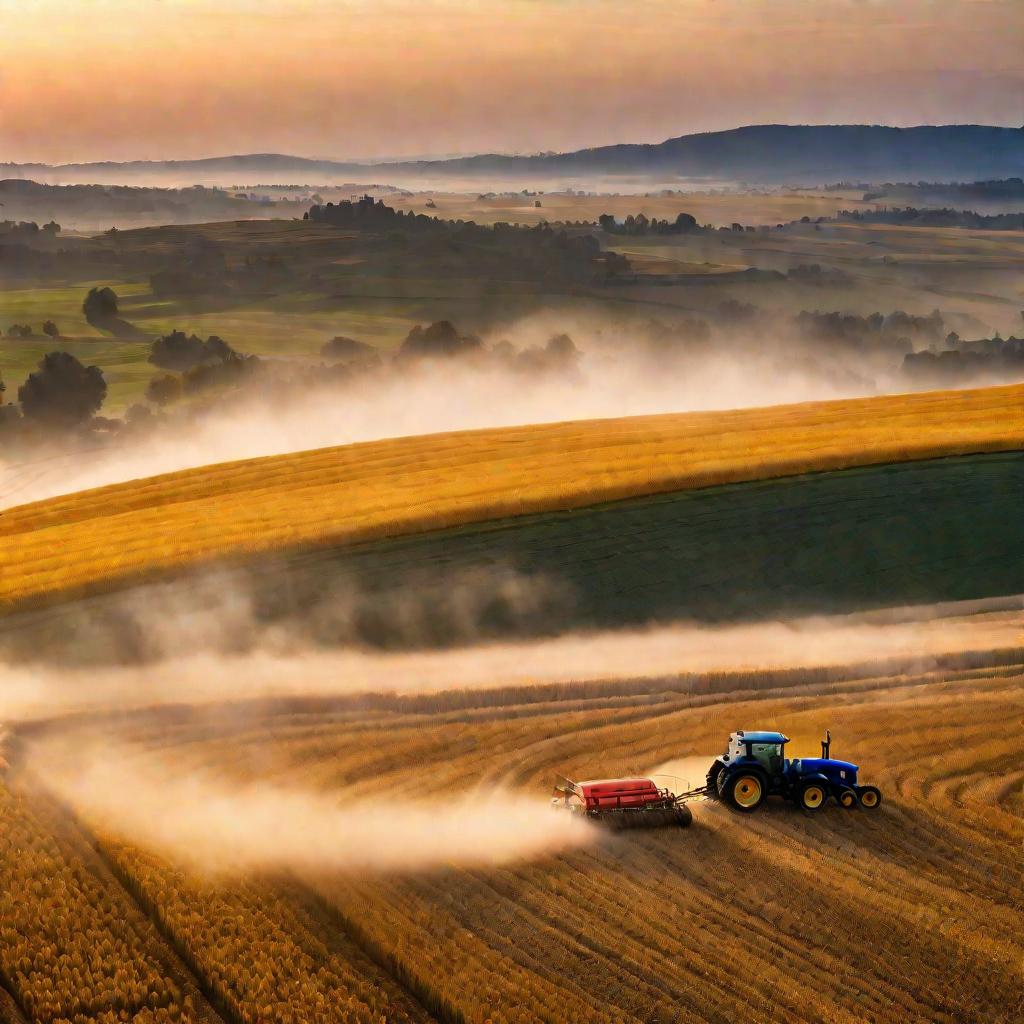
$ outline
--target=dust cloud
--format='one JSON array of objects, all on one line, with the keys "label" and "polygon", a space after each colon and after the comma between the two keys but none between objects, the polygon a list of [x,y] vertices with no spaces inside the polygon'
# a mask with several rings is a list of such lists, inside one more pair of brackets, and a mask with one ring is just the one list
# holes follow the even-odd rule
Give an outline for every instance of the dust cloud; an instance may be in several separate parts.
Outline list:
[{"label": "dust cloud", "polygon": [[807,348],[791,338],[753,339],[735,333],[694,344],[682,341],[678,352],[640,326],[613,328],[590,320],[544,313],[487,336],[488,346],[508,339],[520,353],[540,346],[552,335],[568,330],[583,355],[571,372],[525,373],[508,369],[498,360],[453,359],[410,364],[357,376],[346,383],[310,387],[297,394],[282,388],[249,400],[238,399],[188,418],[178,417],[133,439],[121,436],[102,447],[5,464],[0,455],[0,508],[84,489],[208,464],[386,438],[471,429],[596,418],[746,407],[872,394],[885,389],[863,356],[847,360],[835,353],[812,358]]},{"label": "dust cloud", "polygon": [[[906,658],[906,670],[928,671],[939,654],[1022,645],[1020,601],[995,611],[971,605],[897,610],[891,613],[714,627],[683,624],[421,652],[386,653],[347,649],[254,651],[234,656],[212,652],[133,667],[60,669],[44,665],[0,666],[0,719],[19,735],[17,768],[79,814],[91,829],[171,858],[207,875],[234,875],[285,868],[302,872],[374,873],[423,871],[450,865],[483,867],[542,857],[595,842],[599,835],[585,823],[554,812],[545,802],[498,788],[411,799],[387,791],[375,799],[363,785],[350,802],[343,787],[330,792],[286,787],[266,779],[230,780],[209,767],[190,768],[163,742],[118,736],[125,712],[172,706],[208,707],[243,723],[245,703],[256,699],[356,696],[362,694],[421,694],[605,680],[670,678],[687,673],[823,666]],[[694,755],[653,768],[660,784],[678,791],[698,785],[712,756]],[[78,712],[90,712],[99,718],[64,718]]]},{"label": "dust cloud", "polygon": [[900,609],[888,616],[880,614],[805,618],[779,622],[719,626],[680,624],[649,628],[568,634],[544,639],[474,644],[450,649],[391,652],[347,648],[327,649],[296,645],[233,655],[215,651],[171,657],[146,665],[99,668],[60,668],[42,663],[1,666],[0,721],[39,720],[86,712],[97,713],[173,705],[210,705],[251,700],[352,697],[371,694],[408,695],[650,678],[672,678],[683,674],[825,667],[896,659],[905,671],[929,672],[940,655],[1024,646],[1024,622],[1019,598],[1003,610],[978,613],[976,605],[965,604],[959,618],[954,605]]},{"label": "dust cloud", "polygon": [[411,803],[389,794],[380,799],[346,803],[336,795],[256,783],[244,787],[202,774],[182,774],[180,767],[152,753],[130,748],[69,749],[55,741],[45,741],[29,749],[26,763],[36,778],[100,832],[154,850],[204,873],[232,875],[284,868],[307,871],[384,872],[424,870],[448,865],[494,866],[543,856],[593,842],[595,831],[580,820],[554,811],[544,802],[509,793],[453,797],[443,802]]}]

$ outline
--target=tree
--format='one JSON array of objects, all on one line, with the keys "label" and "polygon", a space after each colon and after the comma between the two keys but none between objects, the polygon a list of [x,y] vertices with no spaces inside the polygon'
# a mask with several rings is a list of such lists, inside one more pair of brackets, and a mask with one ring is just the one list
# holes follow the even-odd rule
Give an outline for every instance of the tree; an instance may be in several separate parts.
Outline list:
[{"label": "tree", "polygon": [[515,362],[516,368],[523,371],[538,373],[557,371],[565,372],[574,369],[581,357],[581,353],[569,335],[562,333],[551,337],[543,348],[535,347],[528,348],[519,354]]},{"label": "tree", "polygon": [[59,330],[56,324],[51,320],[46,320],[42,326],[42,330],[44,334],[52,338],[56,338],[60,336]]},{"label": "tree", "polygon": [[569,335],[564,332],[551,337],[546,344],[546,352],[553,360],[566,363],[574,363],[580,356],[579,350]]},{"label": "tree", "polygon": [[433,323],[425,328],[418,325],[413,327],[402,344],[398,354],[404,357],[421,357],[454,356],[482,350],[482,342],[476,335],[460,335],[454,325],[450,321],[442,320]]},{"label": "tree", "polygon": [[41,425],[57,428],[72,428],[91,418],[101,407],[108,391],[101,369],[96,366],[86,367],[71,353],[56,351],[44,356],[37,371],[31,374],[19,389],[18,396],[25,418]]},{"label": "tree", "polygon": [[109,287],[98,288],[94,287],[88,293],[83,303],[82,309],[86,319],[90,323],[106,320],[116,316],[119,311],[118,298],[115,292]]},{"label": "tree", "polygon": [[262,363],[256,356],[233,353],[231,357],[222,361],[203,363],[192,368],[183,375],[182,381],[183,393],[191,395],[213,390],[225,390],[239,387],[262,368]]},{"label": "tree", "polygon": [[196,335],[186,336],[182,331],[173,331],[169,335],[156,339],[151,348],[149,362],[164,369],[186,372],[201,365],[228,361],[238,358],[238,353],[217,335],[211,336],[205,341]]},{"label": "tree", "polygon": [[373,346],[345,336],[337,336],[323,345],[320,350],[320,355],[324,358],[336,362],[346,363],[366,360],[372,357],[376,351]]},{"label": "tree", "polygon": [[152,409],[148,406],[142,403],[136,403],[129,407],[125,415],[125,423],[132,428],[143,428],[155,422],[157,418]]},{"label": "tree", "polygon": [[165,374],[153,378],[149,383],[146,390],[146,396],[147,400],[162,407],[178,400],[182,393],[182,384],[180,378],[172,374]]}]

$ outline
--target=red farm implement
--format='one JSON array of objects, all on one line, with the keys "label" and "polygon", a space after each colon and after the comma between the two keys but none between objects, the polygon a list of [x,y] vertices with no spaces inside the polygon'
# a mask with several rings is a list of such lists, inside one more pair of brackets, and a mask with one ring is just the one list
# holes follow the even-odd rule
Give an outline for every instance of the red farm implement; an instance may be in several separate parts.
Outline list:
[{"label": "red farm implement", "polygon": [[694,790],[678,795],[666,788],[660,788],[651,778],[631,778],[576,782],[563,778],[556,784],[552,796],[552,806],[615,829],[662,827],[667,826],[686,827],[692,822],[692,812],[684,805],[687,801],[704,795],[704,790]]}]

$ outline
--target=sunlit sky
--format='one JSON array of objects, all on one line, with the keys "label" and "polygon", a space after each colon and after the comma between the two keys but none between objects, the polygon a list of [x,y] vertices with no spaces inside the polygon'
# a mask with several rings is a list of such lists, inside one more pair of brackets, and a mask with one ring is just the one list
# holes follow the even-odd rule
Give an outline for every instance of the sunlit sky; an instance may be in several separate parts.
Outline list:
[{"label": "sunlit sky", "polygon": [[377,0],[0,0],[0,161],[68,161],[183,158],[250,152],[279,152],[344,159],[430,154],[563,150],[622,141],[657,141],[680,134],[758,123],[1024,123],[1024,0]]}]

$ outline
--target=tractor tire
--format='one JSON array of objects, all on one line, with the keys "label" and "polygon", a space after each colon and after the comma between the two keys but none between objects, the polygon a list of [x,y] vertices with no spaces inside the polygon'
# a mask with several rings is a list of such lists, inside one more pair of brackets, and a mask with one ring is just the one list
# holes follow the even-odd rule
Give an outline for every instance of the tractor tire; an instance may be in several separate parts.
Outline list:
[{"label": "tractor tire", "polygon": [[880,792],[875,786],[862,786],[857,788],[857,794],[859,803],[862,808],[866,810],[876,810],[880,805],[882,801],[882,797]]},{"label": "tractor tire", "polygon": [[726,779],[723,791],[723,799],[733,809],[742,813],[752,813],[763,803],[767,795],[767,782],[763,775],[756,771],[742,770]]},{"label": "tractor tire", "polygon": [[856,791],[850,787],[844,787],[837,793],[837,801],[842,808],[849,810],[857,809],[860,805]]},{"label": "tractor tire", "polygon": [[718,784],[723,770],[723,765],[715,762],[707,773],[706,780],[707,798],[716,800],[720,799],[721,795]]},{"label": "tractor tire", "polygon": [[817,780],[810,780],[801,784],[797,792],[797,804],[804,812],[815,813],[823,807],[830,797],[827,783]]}]

